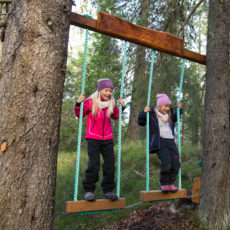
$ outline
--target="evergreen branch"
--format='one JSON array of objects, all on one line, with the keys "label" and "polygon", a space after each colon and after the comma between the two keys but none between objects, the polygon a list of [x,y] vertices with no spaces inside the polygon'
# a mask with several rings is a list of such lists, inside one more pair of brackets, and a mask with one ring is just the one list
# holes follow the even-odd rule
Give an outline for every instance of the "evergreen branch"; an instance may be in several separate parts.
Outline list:
[{"label": "evergreen branch", "polygon": [[200,0],[194,7],[183,24],[178,30],[176,34],[178,36],[181,32],[192,16],[195,12],[198,7],[199,7],[201,3],[205,1],[206,0]]}]

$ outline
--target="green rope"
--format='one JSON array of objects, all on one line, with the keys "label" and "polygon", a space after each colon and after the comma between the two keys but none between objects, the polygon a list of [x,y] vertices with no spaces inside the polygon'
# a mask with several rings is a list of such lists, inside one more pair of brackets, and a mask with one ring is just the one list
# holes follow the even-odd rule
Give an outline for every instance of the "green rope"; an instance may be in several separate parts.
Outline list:
[{"label": "green rope", "polygon": [[86,17],[93,18],[91,15],[85,14],[83,15]]},{"label": "green rope", "polygon": [[[121,159],[121,133],[122,115],[122,106],[120,103],[119,108],[119,117],[118,134],[118,148],[117,165],[117,196],[120,197],[120,177]],[[122,69],[121,90],[120,88],[120,98],[123,98],[124,80],[125,75],[126,59],[126,55],[127,41],[125,41],[124,46],[123,62]]]},{"label": "green rope", "polygon": [[[78,135],[78,140],[77,151],[76,162],[75,177],[74,194],[74,201],[77,201],[78,193],[79,174],[80,156],[81,140],[82,128],[83,112],[83,108],[84,102],[82,102],[80,108],[79,126]],[[88,34],[88,28],[85,33],[85,44],[84,51],[83,68],[82,75],[81,90],[81,94],[84,94],[85,82],[86,65],[87,55]]]},{"label": "green rope", "polygon": [[150,203],[154,204],[155,203],[165,202],[172,201],[177,201],[180,199],[176,198],[175,199],[161,200],[154,201],[150,201]]},{"label": "green rope", "polygon": [[[147,113],[146,128],[146,191],[149,191],[149,112]],[[156,51],[152,50],[151,64],[150,71],[149,81],[148,90],[147,102],[147,106],[150,106],[151,87],[152,83],[153,69],[154,60],[155,52]]]},{"label": "green rope", "polygon": [[[177,106],[177,124],[178,140],[178,150],[180,158],[179,157],[180,164],[181,162],[181,151],[180,134],[180,130],[181,126],[180,119],[180,110]],[[178,100],[176,101],[180,102],[181,100],[182,86],[183,82],[184,70],[185,63],[185,59],[183,59],[182,64],[181,70],[180,81],[179,89]],[[180,190],[181,188],[181,167],[179,170],[178,178],[179,176],[178,181],[178,186]]]},{"label": "green rope", "polygon": [[114,212],[118,211],[113,209],[111,210],[107,210],[95,211],[83,212],[75,213],[78,215],[82,215],[80,216],[85,215],[90,214],[88,215],[93,214],[106,213],[110,212]]}]

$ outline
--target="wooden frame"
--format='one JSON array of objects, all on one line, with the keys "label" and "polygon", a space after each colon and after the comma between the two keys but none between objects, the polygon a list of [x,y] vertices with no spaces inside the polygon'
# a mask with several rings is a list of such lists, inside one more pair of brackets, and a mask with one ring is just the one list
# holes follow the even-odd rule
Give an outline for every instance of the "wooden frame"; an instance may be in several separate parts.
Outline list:
[{"label": "wooden frame", "polygon": [[199,178],[194,178],[193,182],[192,193],[192,202],[198,204],[200,201],[200,185],[201,179]]},{"label": "wooden frame", "polygon": [[83,200],[79,201],[67,201],[66,204],[66,212],[69,213],[87,212],[94,211],[111,210],[118,209],[122,209],[126,207],[126,199],[124,198],[119,198],[119,199],[115,201],[111,201],[107,199],[99,199],[92,202],[87,201]]},{"label": "wooden frame", "polygon": [[158,31],[150,29],[134,24],[110,14],[102,12],[98,12],[98,18],[97,20],[84,16],[75,13],[71,13],[70,20],[71,25],[74,25],[83,28],[98,32],[99,33],[109,35],[109,36],[132,42],[146,47],[155,49],[169,54],[183,58],[202,64],[206,64],[206,56],[184,49],[184,41],[180,38],[168,33]]},{"label": "wooden frame", "polygon": [[181,189],[174,193],[170,192],[166,193],[164,193],[160,190],[148,191],[141,191],[140,194],[140,200],[145,202],[150,201],[154,201],[167,200],[181,198],[186,198],[187,196],[187,190],[185,189]]}]

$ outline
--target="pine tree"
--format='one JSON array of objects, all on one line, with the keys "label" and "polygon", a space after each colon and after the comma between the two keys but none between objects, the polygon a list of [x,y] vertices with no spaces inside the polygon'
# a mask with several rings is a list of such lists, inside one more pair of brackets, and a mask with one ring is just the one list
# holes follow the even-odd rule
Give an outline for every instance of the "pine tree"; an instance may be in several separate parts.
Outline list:
[{"label": "pine tree", "polygon": [[3,56],[1,64],[2,74],[0,78],[0,96],[1,100],[0,121],[0,144],[6,143],[6,150],[0,152],[0,229],[21,230],[47,230],[52,229],[53,222],[57,159],[62,98],[65,75],[69,24],[68,17],[71,7],[72,1],[60,0],[40,1],[36,0],[32,1],[17,0],[12,3],[12,11],[7,21],[5,41],[3,48]]},{"label": "pine tree", "polygon": [[207,67],[206,93],[205,100],[204,140],[204,147],[202,163],[201,197],[200,204],[200,215],[204,223],[209,226],[210,229],[222,230],[228,228],[230,217],[230,170],[229,166],[230,162],[230,156],[229,151],[230,147],[229,118],[230,80],[229,75],[229,35],[230,23],[229,19],[230,13],[230,1],[215,1],[210,1],[208,25],[208,35],[206,63]]}]

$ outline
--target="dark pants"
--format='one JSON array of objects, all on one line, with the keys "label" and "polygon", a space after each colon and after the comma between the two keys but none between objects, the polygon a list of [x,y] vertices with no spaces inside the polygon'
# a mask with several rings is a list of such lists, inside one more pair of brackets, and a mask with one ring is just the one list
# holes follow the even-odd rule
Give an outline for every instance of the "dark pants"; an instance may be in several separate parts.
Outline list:
[{"label": "dark pants", "polygon": [[170,185],[174,183],[176,179],[180,166],[178,149],[177,148],[174,139],[168,139],[160,138],[160,151],[157,153],[160,160],[161,160],[161,164],[160,181],[161,185]]},{"label": "dark pants", "polygon": [[115,175],[115,166],[113,145],[113,139],[108,140],[104,140],[88,139],[88,156],[89,158],[88,167],[86,171],[85,179],[83,181],[83,185],[86,192],[94,192],[96,187],[96,185],[95,185],[99,178],[98,173],[99,175],[100,165],[100,154],[102,154],[104,162],[102,166],[103,170],[103,174],[102,187],[103,193],[111,192],[115,187],[114,177]]}]

